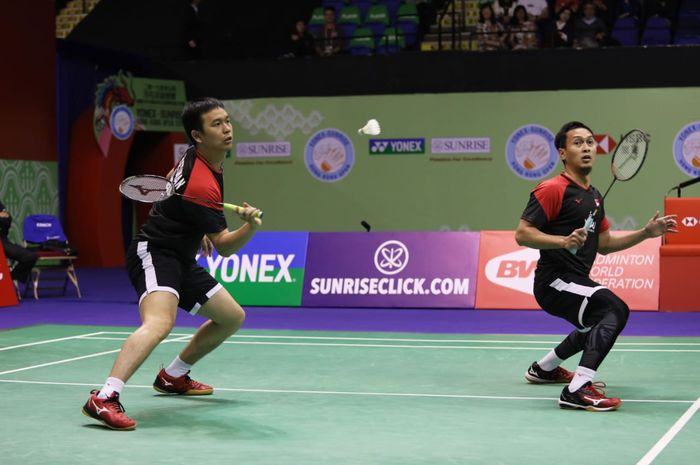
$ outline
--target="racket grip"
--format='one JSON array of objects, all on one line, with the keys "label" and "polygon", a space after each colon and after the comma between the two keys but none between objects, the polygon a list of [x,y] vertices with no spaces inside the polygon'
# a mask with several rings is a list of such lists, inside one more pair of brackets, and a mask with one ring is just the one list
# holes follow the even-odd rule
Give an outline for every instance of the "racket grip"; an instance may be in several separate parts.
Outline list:
[{"label": "racket grip", "polygon": [[[593,222],[593,217],[589,216],[586,220],[584,224],[584,228],[587,230],[592,226]],[[577,251],[578,251],[578,247],[572,247],[567,249],[568,251],[574,255],[576,255]]]},{"label": "racket grip", "polygon": [[[234,204],[224,203],[223,205],[225,209],[234,212],[232,213],[240,214],[244,211],[244,207],[239,206]],[[262,225],[262,218],[264,214],[262,211],[257,211],[253,216],[254,222],[258,225]]]}]

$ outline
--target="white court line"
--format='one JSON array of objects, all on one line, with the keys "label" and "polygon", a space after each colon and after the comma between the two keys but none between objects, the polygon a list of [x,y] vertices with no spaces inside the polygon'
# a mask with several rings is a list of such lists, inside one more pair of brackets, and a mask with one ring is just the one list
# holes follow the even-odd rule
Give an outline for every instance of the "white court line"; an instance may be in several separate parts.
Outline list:
[{"label": "white court line", "polygon": [[[544,401],[555,401],[559,398],[549,397],[472,395],[464,394],[442,394],[420,393],[380,392],[344,391],[304,390],[280,389],[229,388],[225,388],[215,387],[215,391],[256,393],[289,394],[327,395],[348,396],[398,397],[431,398],[454,398],[473,399],[496,400],[514,400],[531,401],[535,400]],[[86,387],[95,387],[97,383],[92,384],[88,383],[54,382],[44,381],[6,380],[0,379],[0,383],[34,384],[43,385],[73,386]],[[639,399],[625,399],[624,402],[635,403],[650,403],[681,404],[693,403],[692,400]],[[152,385],[140,385],[128,384],[128,388],[152,389]]]},{"label": "white court line", "polygon": [[122,349],[112,350],[103,352],[95,353],[87,355],[45,363],[26,367],[10,370],[0,372],[0,375],[10,374],[43,367],[61,364],[84,359],[91,358],[118,352]]},{"label": "white court line", "polygon": [[[266,335],[236,334],[233,338],[276,339],[324,340],[372,341],[399,342],[432,342],[455,343],[506,343],[511,344],[515,343],[522,344],[558,344],[560,339],[548,341],[512,340],[461,339],[431,339],[409,338],[383,338],[361,337],[339,337],[317,336]],[[695,343],[691,342],[616,342],[616,345],[645,346],[700,346],[700,342]],[[131,332],[106,331],[99,334],[129,335]],[[184,333],[171,333],[170,336],[182,336],[187,335]]]},{"label": "white court line", "polygon": [[698,410],[700,409],[700,398],[698,398],[688,409],[647,453],[643,458],[638,461],[636,465],[649,465],[663,450],[670,442],[681,430]]},{"label": "white court line", "polygon": [[[15,369],[0,372],[0,375],[15,373],[43,367],[67,363],[84,359],[92,358],[119,352],[122,348],[113,350],[95,353],[82,356],[59,360]],[[161,344],[171,342],[181,342],[184,337],[189,337],[189,335],[183,336],[174,339],[170,339],[162,341]]]},{"label": "white court line", "polygon": [[[433,349],[449,349],[472,350],[537,350],[541,352],[542,348],[538,347],[498,346],[467,346],[445,345],[417,345],[395,344],[371,344],[349,343],[325,343],[303,342],[280,342],[258,341],[234,341],[224,341],[223,344],[251,345],[271,345],[294,346],[350,347],[379,348]],[[700,349],[617,349],[613,348],[611,352],[649,352],[696,353],[700,352]],[[122,338],[97,336],[97,337],[84,338],[90,340],[125,340]],[[184,335],[169,342],[186,342],[189,335]]]},{"label": "white court line", "polygon": [[92,336],[96,336],[104,334],[110,334],[105,332],[94,332],[80,335],[76,335],[67,337],[52,339],[17,345],[5,347],[0,347],[0,351],[4,351],[14,349],[28,347],[38,345],[51,343],[58,342],[75,339],[84,338]]}]

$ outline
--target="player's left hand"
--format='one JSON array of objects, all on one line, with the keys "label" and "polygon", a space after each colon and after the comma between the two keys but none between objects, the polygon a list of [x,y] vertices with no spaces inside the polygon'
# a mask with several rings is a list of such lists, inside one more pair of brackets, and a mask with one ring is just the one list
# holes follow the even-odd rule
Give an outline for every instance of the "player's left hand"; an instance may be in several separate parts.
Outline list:
[{"label": "player's left hand", "polygon": [[678,232],[677,227],[677,216],[676,214],[659,217],[659,212],[657,211],[655,215],[649,220],[644,229],[648,237],[657,237],[669,232],[674,233]]},{"label": "player's left hand", "polygon": [[257,228],[260,224],[260,219],[255,215],[259,215],[260,210],[252,206],[246,202],[243,203],[244,210],[240,214],[239,212],[239,217],[246,222],[253,228]]}]

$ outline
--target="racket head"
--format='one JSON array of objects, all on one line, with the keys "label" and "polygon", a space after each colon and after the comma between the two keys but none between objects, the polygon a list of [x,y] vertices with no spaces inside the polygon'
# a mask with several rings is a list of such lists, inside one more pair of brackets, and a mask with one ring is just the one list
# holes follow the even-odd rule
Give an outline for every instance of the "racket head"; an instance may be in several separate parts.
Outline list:
[{"label": "racket head", "polygon": [[645,160],[650,139],[650,135],[639,129],[633,129],[624,135],[615,149],[612,158],[612,171],[615,178],[620,181],[627,181],[633,178],[640,170]]},{"label": "racket head", "polygon": [[173,184],[166,178],[154,175],[139,175],[129,177],[123,180],[119,187],[120,193],[126,197],[132,200],[144,203],[152,203],[164,200],[173,195],[174,191]]}]

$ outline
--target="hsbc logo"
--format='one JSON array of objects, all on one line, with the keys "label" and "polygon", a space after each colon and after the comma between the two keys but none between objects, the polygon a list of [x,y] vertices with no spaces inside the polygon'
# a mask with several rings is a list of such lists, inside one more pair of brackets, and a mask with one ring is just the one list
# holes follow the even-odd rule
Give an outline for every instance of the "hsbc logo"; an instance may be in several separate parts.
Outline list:
[{"label": "hsbc logo", "polygon": [[381,244],[376,250],[374,256],[374,264],[378,271],[386,275],[394,275],[400,273],[407,265],[409,258],[409,253],[407,248],[402,242],[395,240],[390,240]]},{"label": "hsbc logo", "polygon": [[695,227],[699,222],[698,218],[690,216],[688,217],[684,217],[682,220],[682,224],[687,227]]},{"label": "hsbc logo", "polygon": [[488,261],[485,267],[485,274],[487,279],[494,284],[527,294],[532,296],[533,292],[534,273],[539,257],[539,251],[534,249],[526,248],[496,257]]}]

